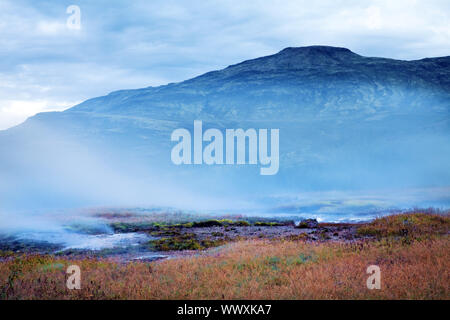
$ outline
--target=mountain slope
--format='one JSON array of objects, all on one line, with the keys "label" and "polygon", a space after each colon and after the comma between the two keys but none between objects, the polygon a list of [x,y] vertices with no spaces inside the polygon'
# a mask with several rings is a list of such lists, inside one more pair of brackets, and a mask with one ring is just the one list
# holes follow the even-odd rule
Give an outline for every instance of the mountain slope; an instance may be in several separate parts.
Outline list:
[{"label": "mountain slope", "polygon": [[119,114],[147,115],[157,118],[166,117],[184,119],[188,116],[224,117],[228,119],[241,119],[246,116],[252,119],[264,119],[267,113],[281,120],[301,117],[302,112],[309,111],[315,114],[339,112],[353,112],[370,114],[376,111],[402,111],[402,107],[413,108],[439,108],[450,96],[450,57],[412,61],[402,61],[379,58],[368,58],[360,56],[347,49],[317,46],[302,48],[287,48],[277,54],[240,63],[219,71],[214,71],[184,82],[160,87],[114,92],[107,96],[89,100],[69,110],[71,111],[105,112]]},{"label": "mountain slope", "polygon": [[[163,86],[113,92],[108,95],[88,100],[66,111],[38,114],[19,126],[0,133],[0,176],[4,177],[0,183],[1,200],[13,208],[24,203],[38,206],[131,204],[153,204],[183,207],[195,207],[202,205],[227,209],[234,205],[243,207],[247,198],[257,196],[258,205],[265,207],[265,198],[280,194],[293,193],[367,190],[367,198],[371,199],[371,190],[393,193],[387,190],[408,190],[412,188],[441,188],[450,186],[450,57],[435,58],[410,61],[364,57],[343,48],[315,46],[298,48],[287,48],[276,54],[247,61],[182,82]],[[178,127],[192,130],[193,120],[203,120],[204,128],[280,128],[280,170],[276,176],[259,176],[259,166],[175,166],[170,160],[170,153],[174,143],[170,141],[171,132]],[[400,199],[380,206],[403,205],[411,199]],[[443,206],[449,203],[449,195],[438,199]],[[372,207],[378,202],[365,199]]]}]

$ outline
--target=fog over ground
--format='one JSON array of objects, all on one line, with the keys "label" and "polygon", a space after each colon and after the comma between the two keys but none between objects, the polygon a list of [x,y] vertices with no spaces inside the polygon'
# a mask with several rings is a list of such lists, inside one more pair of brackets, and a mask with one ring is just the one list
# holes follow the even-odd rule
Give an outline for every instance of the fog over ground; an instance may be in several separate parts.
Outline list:
[{"label": "fog over ground", "polygon": [[[53,241],[67,240],[66,245],[96,245],[97,237],[79,238],[68,226],[79,223],[100,227],[107,235],[112,232],[104,223],[91,217],[89,213],[117,208],[152,211],[189,212],[199,214],[238,214],[256,216],[319,218],[328,221],[364,220],[394,210],[431,206],[445,209],[450,206],[450,171],[448,58],[410,62],[367,58],[372,57],[411,60],[450,55],[450,3],[446,1],[250,1],[122,1],[76,1],[81,11],[81,29],[67,29],[67,3],[59,1],[0,0],[0,232]],[[276,176],[261,177],[258,166],[175,166],[170,160],[171,132],[179,127],[191,129],[194,120],[204,120],[205,128],[280,128],[280,169]],[[313,45],[335,46],[340,48],[323,47],[295,48]],[[175,83],[223,68],[183,83]],[[239,63],[268,55],[274,56]],[[100,238],[110,244],[110,238]]]}]

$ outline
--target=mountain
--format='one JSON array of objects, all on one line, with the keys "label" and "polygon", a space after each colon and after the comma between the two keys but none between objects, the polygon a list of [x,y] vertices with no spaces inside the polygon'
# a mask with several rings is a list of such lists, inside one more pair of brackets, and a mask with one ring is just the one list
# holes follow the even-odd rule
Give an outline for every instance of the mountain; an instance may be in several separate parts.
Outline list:
[{"label": "mountain", "polygon": [[[312,46],[284,49],[276,54],[246,61],[178,83],[140,89],[115,91],[105,96],[90,99],[63,112],[40,113],[15,128],[0,132],[0,177],[0,199],[9,209],[25,205],[39,207],[135,204],[153,204],[194,208],[201,207],[222,208],[253,206],[264,209],[268,201],[286,194],[301,195],[359,192],[363,207],[416,205],[415,198],[395,196],[406,190],[441,190],[438,197],[435,192],[424,192],[420,204],[436,203],[441,206],[449,205],[450,166],[450,57],[431,58],[409,61],[361,56],[345,48]],[[204,129],[251,128],[280,129],[280,157],[279,172],[273,176],[260,176],[259,166],[251,165],[240,166],[174,165],[170,159],[171,150],[175,144],[169,137],[176,128],[193,129],[193,120],[202,120]],[[336,195],[319,206],[319,211],[338,204],[351,202],[351,198]],[[379,193],[393,197],[388,201],[379,199]],[[292,210],[292,206],[279,206],[281,212]],[[293,205],[300,211],[307,207]]]},{"label": "mountain", "polygon": [[404,107],[411,108],[438,108],[448,102],[450,91],[450,57],[412,61],[401,61],[389,59],[363,57],[343,48],[315,46],[302,48],[287,48],[274,55],[243,62],[219,71],[214,71],[184,82],[158,87],[114,92],[105,97],[92,99],[72,108],[67,112],[91,112],[143,116],[159,119],[184,120],[188,115],[194,118],[205,117],[214,120],[219,117],[234,120],[250,119],[260,120],[269,115],[279,120],[283,120],[302,117],[305,112],[335,116],[335,112],[369,114],[386,111],[392,112],[399,111]]}]

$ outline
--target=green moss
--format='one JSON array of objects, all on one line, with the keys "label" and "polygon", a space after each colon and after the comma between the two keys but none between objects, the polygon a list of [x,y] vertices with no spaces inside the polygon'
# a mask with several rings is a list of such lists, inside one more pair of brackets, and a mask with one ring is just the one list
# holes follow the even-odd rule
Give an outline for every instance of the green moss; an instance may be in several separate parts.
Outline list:
[{"label": "green moss", "polygon": [[219,220],[216,221],[220,222],[222,225],[233,224],[233,221],[229,219],[223,219]]},{"label": "green moss", "polygon": [[216,240],[207,239],[200,241],[201,247],[204,249],[214,247],[216,247],[224,244],[224,241],[222,240]]},{"label": "green moss", "polygon": [[150,241],[149,244],[152,248],[161,251],[170,251],[193,250],[201,250],[212,247],[215,247],[223,244],[225,242],[222,240],[214,240],[210,239],[198,240],[195,234],[191,233],[180,235],[172,237],[166,237],[159,239]]},{"label": "green moss", "polygon": [[110,224],[110,227],[117,233],[140,232],[138,231],[148,231],[159,227],[159,225],[154,223],[132,223],[116,222]]},{"label": "green moss", "polygon": [[137,232],[144,232],[167,231],[172,230],[175,228],[190,228],[195,227],[199,228],[214,227],[244,226],[248,226],[252,225],[248,222],[243,220],[234,221],[229,219],[211,219],[209,220],[171,224],[154,222],[148,223],[131,223],[119,222],[111,223],[110,225],[113,230],[118,233]]},{"label": "green moss", "polygon": [[277,222],[266,222],[262,221],[264,222],[258,221],[260,222],[255,222],[254,225],[257,226],[281,226],[284,224]]},{"label": "green moss", "polygon": [[8,250],[4,251],[5,250],[0,250],[0,258],[5,258],[10,257],[15,255],[16,254],[12,251]]},{"label": "green moss", "polygon": [[243,220],[235,221],[228,219],[222,219],[218,220],[214,219],[209,220],[194,222],[187,223],[182,225],[184,227],[195,227],[199,228],[208,227],[220,227],[239,226],[250,226],[249,222]]},{"label": "green moss", "polygon": [[167,228],[162,228],[156,231],[151,232],[150,234],[153,236],[159,236],[157,237],[164,236],[180,236],[181,234],[180,230],[176,228],[173,227],[169,228],[165,227]]},{"label": "green moss", "polygon": [[182,227],[187,228],[192,228],[193,226],[193,222],[187,222],[189,223],[185,223],[181,225]]},{"label": "green moss", "polygon": [[193,223],[193,227],[208,227],[221,226],[225,225],[223,223],[217,220],[207,220],[205,221],[195,222]]}]

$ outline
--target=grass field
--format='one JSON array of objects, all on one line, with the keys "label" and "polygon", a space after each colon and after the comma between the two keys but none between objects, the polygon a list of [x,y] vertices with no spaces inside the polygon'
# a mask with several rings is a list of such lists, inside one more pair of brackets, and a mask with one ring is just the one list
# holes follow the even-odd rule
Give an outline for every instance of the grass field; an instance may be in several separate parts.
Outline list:
[{"label": "grass field", "polygon": [[[74,259],[37,255],[17,255],[3,251],[4,260],[0,263],[0,298],[5,299],[450,299],[450,244],[448,236],[450,221],[449,216],[416,213],[388,216],[360,226],[358,232],[363,238],[357,241],[345,242],[290,240],[242,240],[200,252],[196,256],[158,261],[150,263],[138,262],[124,264],[102,259]],[[67,290],[66,285],[66,267],[76,264],[81,268],[81,290]],[[365,271],[369,265],[378,265],[381,271],[381,290],[369,290],[365,284],[369,275]]]}]

